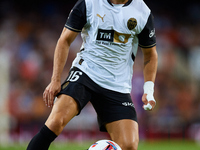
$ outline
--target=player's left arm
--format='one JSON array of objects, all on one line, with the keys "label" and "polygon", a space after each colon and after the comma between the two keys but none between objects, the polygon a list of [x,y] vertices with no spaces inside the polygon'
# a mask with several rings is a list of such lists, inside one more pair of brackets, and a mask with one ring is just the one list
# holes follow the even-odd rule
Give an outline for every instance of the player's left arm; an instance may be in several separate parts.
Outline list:
[{"label": "player's left arm", "polygon": [[144,80],[145,82],[143,87],[144,89],[144,93],[142,98],[143,104],[144,102],[143,108],[146,110],[153,110],[156,104],[156,102],[153,95],[154,91],[154,85],[157,69],[157,60],[156,41],[156,36],[154,24],[154,18],[152,14],[150,13],[147,21],[146,24],[143,29],[138,35],[139,42],[139,46],[141,47],[144,57],[144,70],[143,68]]},{"label": "player's left arm", "polygon": [[153,110],[156,104],[156,102],[154,98],[154,84],[156,76],[157,68],[157,55],[156,46],[149,48],[142,48],[142,50],[144,58],[144,67],[143,71],[144,77],[144,93],[142,98],[143,104],[144,102],[143,108],[146,110]]}]

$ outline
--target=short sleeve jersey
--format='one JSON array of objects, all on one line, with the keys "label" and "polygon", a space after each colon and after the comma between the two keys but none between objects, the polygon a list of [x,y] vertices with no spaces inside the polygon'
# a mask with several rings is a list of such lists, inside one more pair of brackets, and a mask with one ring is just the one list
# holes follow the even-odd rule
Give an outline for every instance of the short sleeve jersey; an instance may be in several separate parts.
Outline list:
[{"label": "short sleeve jersey", "polygon": [[156,38],[154,25],[153,20],[153,16],[150,10],[145,3],[141,0],[130,0],[125,4],[114,5],[108,0],[79,0],[73,8],[69,16],[65,25],[67,29],[77,32],[81,32],[83,43],[80,51],[77,56],[73,62],[72,67],[74,66],[77,67],[83,71],[96,83],[100,86],[104,88],[122,93],[130,93],[131,89],[131,83],[133,72],[133,66],[138,47],[138,45],[143,48],[150,48],[156,45]]}]

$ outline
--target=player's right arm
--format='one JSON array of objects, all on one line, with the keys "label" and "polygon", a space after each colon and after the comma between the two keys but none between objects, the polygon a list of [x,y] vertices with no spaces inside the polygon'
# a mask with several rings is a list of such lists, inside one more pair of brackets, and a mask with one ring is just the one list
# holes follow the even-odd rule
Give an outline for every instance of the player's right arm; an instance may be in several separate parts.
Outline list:
[{"label": "player's right arm", "polygon": [[75,5],[72,10],[68,18],[62,33],[57,43],[57,44],[54,55],[54,59],[53,72],[50,84],[48,85],[43,94],[43,98],[45,102],[48,107],[52,107],[53,105],[54,98],[56,95],[56,94],[60,92],[61,88],[61,75],[67,59],[70,45],[74,40],[79,33],[80,31],[81,33],[82,29],[86,23],[86,7],[85,0],[79,0]]},{"label": "player's right arm", "polygon": [[46,106],[50,107],[54,106],[53,105],[54,98],[58,92],[60,92],[61,86],[61,75],[66,62],[68,56],[69,48],[71,44],[77,36],[80,33],[72,31],[66,28],[64,28],[60,37],[57,43],[55,50],[54,56],[53,71],[51,81],[49,85],[46,88],[43,94],[43,99],[45,102]]}]

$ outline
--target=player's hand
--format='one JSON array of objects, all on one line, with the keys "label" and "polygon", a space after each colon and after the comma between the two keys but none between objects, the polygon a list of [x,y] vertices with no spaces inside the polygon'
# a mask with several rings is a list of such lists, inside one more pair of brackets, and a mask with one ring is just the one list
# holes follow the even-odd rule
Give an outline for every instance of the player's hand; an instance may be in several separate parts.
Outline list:
[{"label": "player's hand", "polygon": [[156,104],[156,102],[154,98],[147,97],[149,96],[147,94],[143,94],[142,98],[143,104],[144,102],[143,109],[145,110],[149,110],[149,111],[153,110]]},{"label": "player's hand", "polygon": [[46,106],[51,107],[53,107],[54,101],[54,99],[57,93],[58,94],[60,92],[61,88],[61,83],[56,81],[51,81],[51,82],[46,88],[43,94],[43,99],[46,105]]},{"label": "player's hand", "polygon": [[152,81],[148,81],[144,83],[143,90],[144,88],[144,93],[142,97],[142,100],[144,104],[143,106],[144,110],[149,110],[149,111],[153,110],[156,104],[156,102],[153,95],[154,91],[154,83]]}]

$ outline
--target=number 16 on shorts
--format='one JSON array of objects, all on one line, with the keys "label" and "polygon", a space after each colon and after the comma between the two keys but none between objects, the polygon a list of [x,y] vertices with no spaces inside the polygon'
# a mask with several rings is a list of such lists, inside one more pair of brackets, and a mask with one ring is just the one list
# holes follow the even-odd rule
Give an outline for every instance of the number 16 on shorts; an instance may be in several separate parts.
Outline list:
[{"label": "number 16 on shorts", "polygon": [[66,81],[74,82],[78,80],[83,73],[80,71],[76,71],[72,70],[71,72],[70,70],[70,73]]}]

